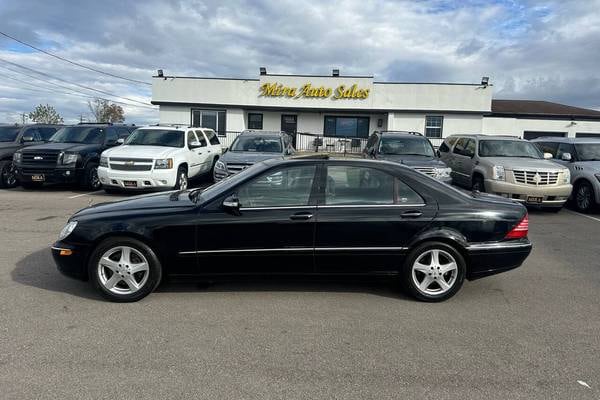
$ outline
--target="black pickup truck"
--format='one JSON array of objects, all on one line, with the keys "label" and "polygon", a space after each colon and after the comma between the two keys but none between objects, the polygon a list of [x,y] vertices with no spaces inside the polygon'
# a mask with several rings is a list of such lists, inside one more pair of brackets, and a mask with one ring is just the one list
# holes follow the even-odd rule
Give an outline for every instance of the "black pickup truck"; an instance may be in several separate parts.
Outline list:
[{"label": "black pickup truck", "polygon": [[13,154],[18,150],[25,147],[46,142],[61,127],[60,125],[38,124],[28,124],[24,125],[0,125],[0,188],[12,188],[18,185],[17,175],[13,165]]},{"label": "black pickup truck", "polygon": [[97,173],[101,153],[108,148],[118,145],[137,127],[133,126],[106,124],[95,124],[86,123],[62,128],[46,143],[25,148],[15,152],[13,159],[18,178],[24,188],[33,188],[42,186],[44,182],[53,183],[71,183],[78,184],[87,189],[98,190],[101,186]]}]

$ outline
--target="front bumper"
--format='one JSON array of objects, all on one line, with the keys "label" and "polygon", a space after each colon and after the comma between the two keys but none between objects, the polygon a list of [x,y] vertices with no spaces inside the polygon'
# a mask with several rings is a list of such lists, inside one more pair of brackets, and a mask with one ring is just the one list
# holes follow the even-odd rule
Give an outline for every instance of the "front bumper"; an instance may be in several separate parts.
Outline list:
[{"label": "front bumper", "polygon": [[213,173],[213,178],[215,182],[217,182],[229,176],[230,174],[225,170],[214,168]]},{"label": "front bumper", "polygon": [[548,207],[562,207],[571,194],[572,188],[572,184],[546,185],[539,185],[519,184],[503,181],[486,179],[484,183],[486,192],[495,194],[521,202],[525,204],[528,197],[542,197],[542,203],[537,205]]},{"label": "front bumper", "polygon": [[[33,182],[62,183],[76,183],[80,181],[83,175],[83,169],[79,169],[74,167],[57,167],[52,169],[31,167],[20,165],[16,166],[17,177],[19,181],[28,183]],[[43,181],[33,180],[33,176],[43,176]]]},{"label": "front bumper", "polygon": [[[153,189],[170,189],[175,186],[177,177],[176,170],[172,169],[141,171],[118,171],[103,167],[98,167],[98,176],[103,186],[126,190]],[[135,181],[135,186],[131,185]],[[126,181],[129,185],[125,185]]]},{"label": "front bumper", "polygon": [[[70,277],[81,280],[88,280],[87,261],[89,254],[89,247],[85,246],[76,246],[60,242],[56,242],[51,248],[53,258],[58,270],[63,274]],[[60,255],[63,250],[67,250],[64,255]],[[70,252],[70,254],[65,254]]]},{"label": "front bumper", "polygon": [[467,274],[467,279],[472,280],[504,272],[519,267],[529,255],[532,249],[532,245],[528,239],[519,239],[499,242],[481,243],[472,244],[466,247],[469,260],[469,268]]}]

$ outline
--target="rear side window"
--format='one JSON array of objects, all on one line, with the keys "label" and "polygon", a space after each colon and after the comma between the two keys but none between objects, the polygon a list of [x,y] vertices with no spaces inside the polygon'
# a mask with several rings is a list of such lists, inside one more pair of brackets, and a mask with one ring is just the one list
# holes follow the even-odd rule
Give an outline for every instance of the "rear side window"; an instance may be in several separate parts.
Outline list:
[{"label": "rear side window", "polygon": [[220,143],[215,132],[211,130],[206,130],[205,132],[209,142],[212,145],[219,145]]},{"label": "rear side window", "polygon": [[202,131],[197,129],[196,134],[200,143],[200,147],[206,147],[207,145],[207,141]]},{"label": "rear side window", "polygon": [[401,183],[402,189],[398,191],[398,196],[395,195],[396,180],[393,176],[376,169],[365,167],[359,167],[335,166],[327,166],[327,176],[325,196],[325,205],[355,205],[394,204],[396,196],[401,203],[421,202],[420,197],[407,186]]}]

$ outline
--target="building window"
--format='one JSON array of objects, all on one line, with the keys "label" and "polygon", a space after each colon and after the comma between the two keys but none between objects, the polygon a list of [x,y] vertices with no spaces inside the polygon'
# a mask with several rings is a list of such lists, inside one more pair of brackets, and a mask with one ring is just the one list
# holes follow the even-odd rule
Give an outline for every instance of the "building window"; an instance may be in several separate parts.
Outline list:
[{"label": "building window", "polygon": [[369,133],[369,117],[352,117],[330,116],[325,116],[324,133],[325,136],[340,137],[348,137],[367,138]]},{"label": "building window", "polygon": [[443,116],[426,116],[425,127],[425,136],[429,138],[442,138],[443,122]]},{"label": "building window", "polygon": [[192,127],[200,127],[212,129],[217,132],[218,135],[226,135],[226,117],[225,119],[226,111],[208,110],[192,109],[191,111]]},{"label": "building window", "polygon": [[261,130],[263,129],[263,114],[259,113],[248,113],[248,129],[252,129]]}]

